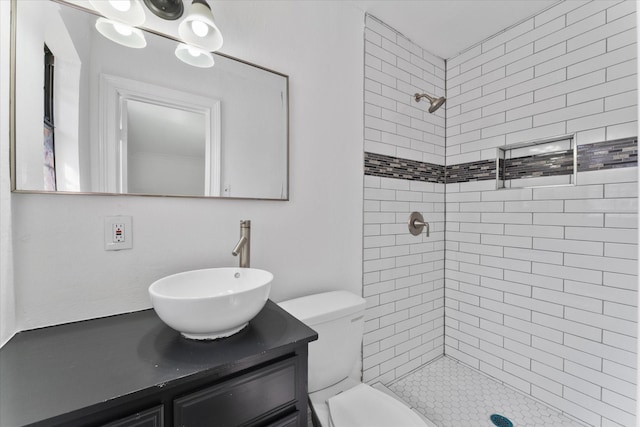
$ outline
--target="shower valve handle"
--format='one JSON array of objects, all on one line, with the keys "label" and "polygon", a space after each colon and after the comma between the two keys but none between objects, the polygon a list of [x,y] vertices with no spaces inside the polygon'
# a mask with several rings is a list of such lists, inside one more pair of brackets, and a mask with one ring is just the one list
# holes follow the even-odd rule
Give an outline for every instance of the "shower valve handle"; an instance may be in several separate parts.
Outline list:
[{"label": "shower valve handle", "polygon": [[429,223],[424,221],[423,216],[418,212],[412,212],[410,215],[408,225],[409,230],[412,235],[416,236],[420,235],[426,226],[426,237],[429,237]]}]

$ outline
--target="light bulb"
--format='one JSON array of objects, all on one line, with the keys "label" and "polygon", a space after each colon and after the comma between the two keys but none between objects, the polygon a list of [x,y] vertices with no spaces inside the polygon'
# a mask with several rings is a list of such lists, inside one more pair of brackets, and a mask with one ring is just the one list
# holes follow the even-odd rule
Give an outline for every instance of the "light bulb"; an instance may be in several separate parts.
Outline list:
[{"label": "light bulb", "polygon": [[188,49],[189,54],[193,56],[193,57],[197,57],[201,55],[201,51],[200,49],[189,46]]},{"label": "light bulb", "polygon": [[126,12],[130,10],[131,6],[131,1],[129,0],[109,0],[110,5],[115,9],[121,12]]},{"label": "light bulb", "polygon": [[133,32],[133,30],[130,26],[123,24],[115,22],[113,22],[113,26],[116,31],[120,34],[126,37],[126,36],[130,36]]},{"label": "light bulb", "polygon": [[176,57],[185,63],[194,67],[207,68],[214,66],[214,60],[212,54],[207,51],[194,46],[191,46],[183,43],[179,43],[175,51]]},{"label": "light bulb", "polygon": [[208,34],[209,30],[209,26],[205,23],[201,21],[195,20],[191,22],[191,25],[193,33],[200,37],[204,37]]}]

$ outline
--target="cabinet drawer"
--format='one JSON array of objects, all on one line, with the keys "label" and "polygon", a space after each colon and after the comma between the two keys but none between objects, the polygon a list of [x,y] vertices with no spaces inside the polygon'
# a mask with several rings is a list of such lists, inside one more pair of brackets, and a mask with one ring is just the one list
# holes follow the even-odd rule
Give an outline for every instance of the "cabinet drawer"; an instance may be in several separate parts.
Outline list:
[{"label": "cabinet drawer", "polygon": [[297,356],[289,359],[270,365],[216,385],[174,400],[174,423],[176,427],[229,426],[237,426],[247,424],[262,417],[295,404],[296,398],[296,374]]},{"label": "cabinet drawer", "polygon": [[296,412],[277,421],[268,425],[268,427],[298,427],[300,424],[300,414],[298,410]]},{"label": "cabinet drawer", "polygon": [[146,411],[140,412],[107,424],[101,427],[163,427],[163,406],[161,405]]}]

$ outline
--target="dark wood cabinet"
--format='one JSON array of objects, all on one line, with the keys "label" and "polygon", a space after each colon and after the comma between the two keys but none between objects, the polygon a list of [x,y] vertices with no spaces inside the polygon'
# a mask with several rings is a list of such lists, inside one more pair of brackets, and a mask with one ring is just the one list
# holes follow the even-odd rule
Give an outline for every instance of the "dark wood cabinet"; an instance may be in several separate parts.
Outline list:
[{"label": "dark wood cabinet", "polygon": [[283,414],[288,415],[296,410],[297,393],[296,388],[296,369],[298,361],[298,356],[251,371],[238,377],[187,395],[174,400],[174,426],[188,427],[221,426],[263,425],[270,420],[279,420]]},{"label": "dark wood cabinet", "polygon": [[158,407],[131,415],[127,417],[103,425],[103,427],[164,427],[164,411],[163,406],[158,406]]},{"label": "dark wood cabinet", "polygon": [[236,426],[281,427],[307,426],[307,345],[318,337],[316,333],[268,300],[263,310],[240,333],[221,340],[202,342],[187,340],[161,322],[154,312],[150,310],[20,333],[0,350],[0,426],[129,427],[217,427]]},{"label": "dark wood cabinet", "polygon": [[268,425],[268,427],[294,427],[303,425],[307,427],[308,423],[306,414],[302,415],[299,411],[282,419]]}]

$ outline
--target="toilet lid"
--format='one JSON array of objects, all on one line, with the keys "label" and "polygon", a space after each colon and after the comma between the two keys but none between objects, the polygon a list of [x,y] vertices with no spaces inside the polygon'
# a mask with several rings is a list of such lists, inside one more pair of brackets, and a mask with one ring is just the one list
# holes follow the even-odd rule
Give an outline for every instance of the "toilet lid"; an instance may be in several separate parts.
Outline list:
[{"label": "toilet lid", "polygon": [[327,400],[331,424],[336,427],[388,427],[392,426],[415,427],[426,427],[426,423],[414,412],[396,399],[365,384],[360,384]]}]

